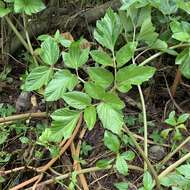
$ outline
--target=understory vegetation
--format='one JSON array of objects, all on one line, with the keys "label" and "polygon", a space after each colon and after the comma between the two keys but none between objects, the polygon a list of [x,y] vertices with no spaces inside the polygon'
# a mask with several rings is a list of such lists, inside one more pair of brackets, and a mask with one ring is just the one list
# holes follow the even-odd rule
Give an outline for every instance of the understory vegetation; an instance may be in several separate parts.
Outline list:
[{"label": "understory vegetation", "polygon": [[0,0],[1,33],[0,78],[0,189],[18,190],[23,189],[66,189],[73,190],[77,189],[92,190],[105,189],[128,190],[166,190],[190,190],[190,131],[189,124],[190,108],[189,104],[190,100],[190,2],[185,0],[134,0],[90,1],[82,0],[64,1],[54,0],[50,1],[36,0]]}]

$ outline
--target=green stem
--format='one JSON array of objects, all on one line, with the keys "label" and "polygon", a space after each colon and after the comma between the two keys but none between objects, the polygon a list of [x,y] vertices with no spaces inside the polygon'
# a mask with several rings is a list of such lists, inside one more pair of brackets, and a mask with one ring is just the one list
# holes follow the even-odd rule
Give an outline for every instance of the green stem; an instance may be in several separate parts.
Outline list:
[{"label": "green stem", "polygon": [[116,81],[117,69],[116,60],[114,50],[112,50],[113,63],[114,71],[114,85],[113,89],[117,88],[116,87]]},{"label": "green stem", "polygon": [[[147,121],[146,108],[144,98],[140,84],[139,86],[138,84],[138,88],[140,96],[142,107],[143,116],[144,132],[144,153],[147,158],[148,158],[148,130]],[[144,166],[144,170],[146,171],[147,169],[147,165],[145,161]]]},{"label": "green stem", "polygon": [[16,28],[12,22],[7,15],[6,17],[5,15],[5,18],[10,27],[13,31],[17,37],[26,49],[26,50],[30,52],[30,50],[27,43],[24,39],[23,37]]},{"label": "green stem", "polygon": [[28,32],[28,20],[25,15],[24,13],[23,15],[23,19],[25,34],[26,38],[28,45],[28,46],[30,53],[32,56],[36,65],[37,67],[38,65],[37,61],[34,55],[34,51],[32,46]]},{"label": "green stem", "polygon": [[142,149],[136,140],[133,135],[130,131],[126,125],[124,129],[125,131],[129,136],[135,145],[138,151],[143,158],[144,160],[147,164],[147,166],[152,174],[156,182],[157,190],[160,190],[161,189],[159,179],[157,173],[147,157],[146,156]]}]

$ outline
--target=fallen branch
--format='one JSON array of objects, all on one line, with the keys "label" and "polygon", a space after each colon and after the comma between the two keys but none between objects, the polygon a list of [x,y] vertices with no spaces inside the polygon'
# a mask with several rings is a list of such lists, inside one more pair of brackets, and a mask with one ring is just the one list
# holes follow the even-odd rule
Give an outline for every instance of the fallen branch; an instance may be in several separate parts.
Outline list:
[{"label": "fallen branch", "polygon": [[48,116],[46,112],[37,112],[35,113],[28,113],[15,115],[6,117],[0,118],[0,123],[6,123],[6,122],[19,120],[31,118],[43,118]]}]

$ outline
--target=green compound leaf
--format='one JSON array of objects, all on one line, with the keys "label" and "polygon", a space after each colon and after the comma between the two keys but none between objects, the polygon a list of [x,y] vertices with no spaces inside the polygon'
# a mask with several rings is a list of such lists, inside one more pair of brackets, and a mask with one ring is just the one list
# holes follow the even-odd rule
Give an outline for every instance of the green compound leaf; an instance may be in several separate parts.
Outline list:
[{"label": "green compound leaf", "polygon": [[97,67],[92,67],[94,68],[89,68],[88,71],[88,73],[92,81],[93,81],[97,84],[103,87],[104,88],[105,88],[109,87],[112,83],[114,79],[113,74],[109,71],[103,68]]},{"label": "green compound leaf", "polygon": [[120,146],[120,142],[118,137],[112,133],[108,131],[105,131],[104,136],[104,145],[112,151],[116,153],[120,152],[119,151]]},{"label": "green compound leaf", "polygon": [[113,65],[113,61],[112,59],[106,52],[98,50],[94,50],[90,52],[91,55],[93,59],[96,63],[101,64],[105,66],[111,66]]},{"label": "green compound leaf", "polygon": [[112,52],[114,49],[114,47],[119,36],[121,32],[121,28],[122,30],[120,19],[116,12],[115,14],[112,9],[108,9],[105,15],[101,20],[97,21],[96,25],[96,29],[94,32],[94,38],[103,46],[111,50]]},{"label": "green compound leaf", "polygon": [[77,69],[78,68],[85,64],[88,60],[89,56],[89,48],[83,49],[81,49],[80,44],[81,41],[75,41],[77,42],[72,42],[69,48],[69,51],[67,52],[63,52],[62,55],[65,65],[69,68]]},{"label": "green compound leaf", "polygon": [[110,105],[106,103],[102,103],[97,106],[97,110],[98,116],[102,123],[104,128],[108,129],[114,133],[118,134],[119,135],[121,134],[121,130],[124,123],[123,120],[123,115],[121,111],[115,109]]},{"label": "green compound leaf", "polygon": [[181,21],[183,22],[173,21],[170,23],[170,27],[171,29],[173,34],[172,37],[177,40],[184,42],[190,42],[190,24],[187,22]]},{"label": "green compound leaf", "polygon": [[61,70],[57,72],[56,72],[53,79],[51,80],[45,90],[45,95],[46,101],[55,101],[61,98],[67,90],[72,91],[76,85],[77,85],[78,81],[77,77],[68,70]]},{"label": "green compound leaf", "polygon": [[43,85],[47,85],[53,74],[53,70],[50,68],[46,66],[40,66],[38,67],[37,67],[31,71],[31,73],[27,76],[24,86],[24,90],[29,91],[40,89]]},{"label": "green compound leaf", "polygon": [[122,156],[118,155],[116,159],[116,168],[119,173],[126,176],[127,174],[128,176],[128,165],[124,158]]},{"label": "green compound leaf", "polygon": [[48,142],[60,142],[64,137],[64,139],[68,139],[71,136],[74,129],[75,128],[80,115],[80,112],[78,111],[70,110],[67,108],[63,108],[55,111],[51,116],[51,117],[53,120],[52,125],[50,128],[46,128],[45,130],[39,138],[39,142],[46,144]]},{"label": "green compound leaf", "polygon": [[14,9],[16,13],[24,13],[28,15],[32,15],[33,13],[37,13],[43,10],[44,8],[45,10],[45,6],[42,0],[32,0],[34,1],[30,0],[14,0]]},{"label": "green compound leaf", "polygon": [[116,52],[116,57],[117,67],[120,67],[127,63],[129,61],[130,61],[133,56],[135,52],[135,50],[137,46],[137,42],[129,42]]},{"label": "green compound leaf", "polygon": [[122,92],[128,92],[132,87],[132,85],[140,85],[144,82],[151,78],[154,74],[155,72],[155,68],[148,66],[139,66],[132,64],[119,70],[116,77],[117,85],[118,90]]},{"label": "green compound leaf", "polygon": [[84,111],[84,119],[87,125],[87,128],[90,130],[93,128],[96,122],[96,110],[94,106],[91,106],[87,107]]},{"label": "green compound leaf", "polygon": [[72,107],[78,109],[84,109],[91,104],[91,98],[85,93],[77,91],[74,91],[65,93],[64,94],[62,97],[67,104]]},{"label": "green compound leaf", "polygon": [[58,61],[60,52],[59,48],[55,40],[51,37],[50,37],[46,39],[42,42],[41,47],[40,55],[42,59],[44,62],[45,63],[49,65],[53,65],[54,64]]},{"label": "green compound leaf", "polygon": [[85,91],[89,96],[95,99],[99,99],[98,100],[102,99],[102,97],[103,97],[105,93],[105,89],[99,85],[92,82],[86,82],[84,85]]}]

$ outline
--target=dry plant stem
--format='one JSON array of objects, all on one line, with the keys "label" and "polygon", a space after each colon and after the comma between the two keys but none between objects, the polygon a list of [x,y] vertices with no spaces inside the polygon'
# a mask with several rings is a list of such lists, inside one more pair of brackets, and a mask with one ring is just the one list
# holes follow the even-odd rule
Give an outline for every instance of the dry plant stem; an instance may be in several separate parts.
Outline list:
[{"label": "dry plant stem", "polygon": [[149,169],[153,176],[156,182],[157,190],[160,190],[161,189],[160,184],[157,173],[152,165],[148,159],[145,155],[143,151],[133,135],[130,131],[126,125],[125,127],[125,131],[129,136],[132,140],[140,154],[143,158],[144,160],[147,164],[148,169]]},{"label": "dry plant stem", "polygon": [[28,46],[30,53],[32,56],[37,67],[38,65],[36,58],[35,58],[33,49],[30,39],[28,32],[28,28],[27,30],[28,26],[28,21],[25,14],[23,14],[23,19],[25,34],[26,38],[28,45]]},{"label": "dry plant stem", "polygon": [[[45,181],[38,184],[37,187],[44,187],[42,186],[47,185],[57,181],[65,179],[69,177],[70,177],[71,173],[72,172],[68,173],[67,173],[57,177],[53,178],[50,179]],[[113,166],[111,165],[107,166],[106,168],[102,168],[94,167],[83,169],[79,171],[76,171],[77,175],[82,174],[93,172],[95,172],[103,170],[107,170],[113,168]],[[141,168],[137,166],[129,165],[128,165],[129,170],[134,170],[142,172],[145,171]],[[26,188],[28,189],[24,189],[27,190],[32,190],[32,188]]]},{"label": "dry plant stem", "polygon": [[27,170],[28,169],[32,170],[37,171],[37,168],[36,168],[29,166],[23,166],[21,167],[15,168],[10,170],[4,171],[0,171],[0,176],[11,174],[11,173],[16,172],[23,170]]},{"label": "dry plant stem", "polygon": [[[49,169],[59,158],[67,149],[70,145],[75,137],[82,123],[82,114],[81,112],[79,120],[75,129],[71,137],[70,138],[61,149],[59,156],[56,157],[51,160],[45,165],[37,169],[38,172],[42,172],[43,173]],[[39,174],[39,175],[32,178],[16,186],[9,190],[18,190],[38,180],[40,181],[37,182],[41,181],[39,180],[41,178],[41,174]],[[38,186],[37,184],[36,187]]]},{"label": "dry plant stem", "polygon": [[176,73],[174,81],[171,87],[171,93],[173,97],[175,97],[177,88],[178,86],[181,82],[181,73],[179,69],[180,68],[178,68]]},{"label": "dry plant stem", "polygon": [[190,141],[190,136],[186,138],[175,150],[167,155],[161,162],[161,164],[164,164],[168,161],[180,150],[181,150],[181,149],[184,145]]},{"label": "dry plant stem", "polygon": [[31,118],[43,118],[48,116],[49,115],[45,112],[38,112],[34,113],[28,113],[15,115],[6,117],[0,118],[0,123],[4,123],[6,122],[19,120]]},{"label": "dry plant stem", "polygon": [[180,165],[188,159],[190,158],[190,152],[184,156],[174,163],[164,170],[158,177],[160,179],[166,176],[167,175]]},{"label": "dry plant stem", "polygon": [[8,190],[17,190],[21,189],[30,184],[36,181],[40,178],[41,174],[40,174],[36,176],[18,185]]},{"label": "dry plant stem", "polygon": [[[79,174],[79,178],[82,185],[83,189],[88,190],[89,190],[87,182],[85,177],[84,174]],[[78,151],[75,149],[75,146],[73,142],[72,141],[71,147],[71,151],[73,156],[75,156],[79,157]],[[81,170],[80,163],[79,163],[75,160],[74,159],[73,168],[76,172],[77,171]],[[79,152],[80,154],[80,151]]]},{"label": "dry plant stem", "polygon": [[29,48],[27,43],[26,42],[23,37],[16,28],[12,22],[7,15],[6,17],[5,15],[5,18],[8,24],[15,34],[19,40],[23,45],[26,49],[26,50],[30,52],[30,48]]},{"label": "dry plant stem", "polygon": [[58,156],[54,158],[44,166],[42,167],[40,167],[42,168],[37,171],[41,172],[44,172],[48,170],[60,157],[67,149],[71,144],[75,137],[82,123],[82,114],[81,112],[79,120],[75,129],[72,135],[69,139],[61,149],[59,156]]}]

